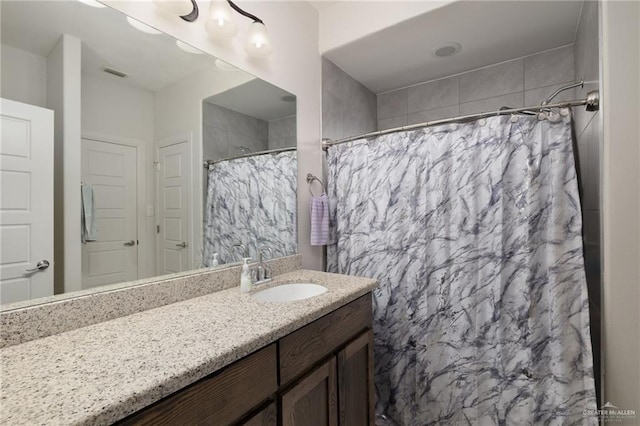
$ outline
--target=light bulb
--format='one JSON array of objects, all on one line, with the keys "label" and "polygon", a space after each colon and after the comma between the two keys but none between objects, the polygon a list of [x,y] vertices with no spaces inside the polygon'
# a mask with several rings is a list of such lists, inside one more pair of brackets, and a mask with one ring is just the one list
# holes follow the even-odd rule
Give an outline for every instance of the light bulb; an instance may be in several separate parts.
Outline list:
[{"label": "light bulb", "polygon": [[253,22],[249,30],[248,39],[245,48],[248,55],[252,57],[264,57],[269,56],[272,50],[270,41],[267,34],[265,25],[260,22]]},{"label": "light bulb", "polygon": [[165,13],[173,15],[181,16],[189,14],[193,9],[193,7],[190,0],[152,0],[158,9]]},{"label": "light bulb", "polygon": [[210,3],[209,18],[206,24],[207,30],[212,37],[217,38],[228,39],[234,37],[238,30],[236,23],[232,18],[232,9],[226,0],[214,0]]}]

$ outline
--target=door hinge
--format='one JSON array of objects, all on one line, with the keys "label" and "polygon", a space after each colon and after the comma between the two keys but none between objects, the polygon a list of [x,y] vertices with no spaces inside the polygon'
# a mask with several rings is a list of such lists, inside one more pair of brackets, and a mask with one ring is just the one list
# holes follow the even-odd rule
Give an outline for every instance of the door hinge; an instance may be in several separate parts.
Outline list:
[{"label": "door hinge", "polygon": [[157,225],[157,233],[160,233],[160,225]]},{"label": "door hinge", "polygon": [[139,240],[136,240],[136,244],[139,245]]}]

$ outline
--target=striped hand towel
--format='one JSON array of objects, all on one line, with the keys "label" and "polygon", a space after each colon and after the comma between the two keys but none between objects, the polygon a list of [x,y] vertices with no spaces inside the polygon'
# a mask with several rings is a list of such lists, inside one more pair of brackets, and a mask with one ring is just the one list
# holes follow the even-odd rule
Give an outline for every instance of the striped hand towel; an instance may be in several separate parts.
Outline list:
[{"label": "striped hand towel", "polygon": [[310,237],[311,245],[318,246],[326,245],[328,243],[329,225],[329,217],[328,200],[326,194],[324,193],[319,196],[313,196],[310,203],[311,223],[311,235]]}]

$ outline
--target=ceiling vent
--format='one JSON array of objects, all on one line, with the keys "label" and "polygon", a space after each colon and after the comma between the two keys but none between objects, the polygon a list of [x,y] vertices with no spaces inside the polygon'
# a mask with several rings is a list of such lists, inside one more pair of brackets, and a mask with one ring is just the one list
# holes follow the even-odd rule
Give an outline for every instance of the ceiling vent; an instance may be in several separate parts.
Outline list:
[{"label": "ceiling vent", "polygon": [[126,73],[110,68],[107,67],[103,69],[104,72],[115,76],[120,78],[124,78],[128,76]]},{"label": "ceiling vent", "polygon": [[438,57],[447,57],[452,56],[458,53],[462,48],[461,44],[454,42],[437,47],[433,50],[433,54]]}]

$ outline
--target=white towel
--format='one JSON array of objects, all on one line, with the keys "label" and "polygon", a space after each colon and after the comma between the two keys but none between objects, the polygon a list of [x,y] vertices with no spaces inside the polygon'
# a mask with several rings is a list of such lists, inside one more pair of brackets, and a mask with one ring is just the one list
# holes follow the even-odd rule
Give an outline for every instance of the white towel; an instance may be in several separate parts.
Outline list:
[{"label": "white towel", "polygon": [[95,213],[93,189],[90,185],[83,183],[81,185],[82,210],[81,212],[82,231],[81,233],[82,243],[84,243],[97,240],[97,230],[95,220]]},{"label": "white towel", "polygon": [[328,243],[329,225],[328,198],[324,192],[321,196],[312,196],[310,204],[311,224],[311,230],[310,241],[311,245],[316,246],[326,245]]}]

